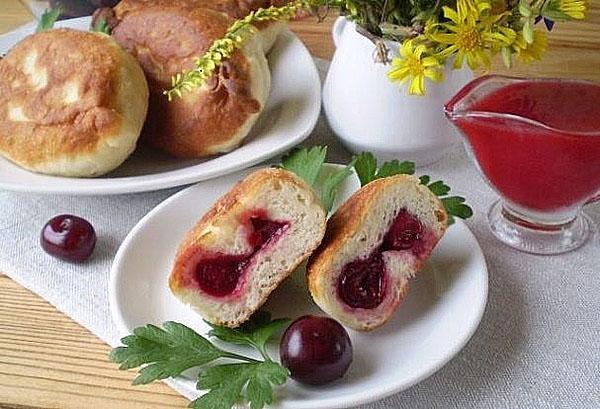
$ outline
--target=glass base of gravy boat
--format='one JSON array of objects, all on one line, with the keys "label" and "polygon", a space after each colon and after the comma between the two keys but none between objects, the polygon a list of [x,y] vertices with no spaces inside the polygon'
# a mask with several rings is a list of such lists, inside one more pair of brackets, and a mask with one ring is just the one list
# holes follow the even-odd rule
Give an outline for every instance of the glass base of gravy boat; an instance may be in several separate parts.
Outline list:
[{"label": "glass base of gravy boat", "polygon": [[559,254],[575,250],[583,245],[591,238],[596,238],[598,233],[595,224],[584,212],[580,212],[570,220],[562,222],[549,224],[528,220],[528,217],[511,208],[510,204],[500,199],[495,202],[490,208],[487,215],[490,228],[493,234],[502,242],[520,251],[535,254],[546,255]]},{"label": "glass base of gravy boat", "polygon": [[488,213],[489,225],[495,236],[504,243],[521,251],[537,254],[559,254],[577,249],[598,231],[591,219],[581,211],[583,206],[600,199],[600,105],[600,84],[583,81],[559,79],[522,79],[500,76],[484,76],[473,81],[463,88],[445,107],[446,116],[459,129],[468,152],[489,185],[500,195],[501,199],[493,204]]}]

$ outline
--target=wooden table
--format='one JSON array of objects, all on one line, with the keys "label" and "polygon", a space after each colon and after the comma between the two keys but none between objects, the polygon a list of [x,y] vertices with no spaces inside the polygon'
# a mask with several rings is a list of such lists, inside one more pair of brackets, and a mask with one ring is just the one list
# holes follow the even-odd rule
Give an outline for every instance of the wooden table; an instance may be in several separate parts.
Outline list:
[{"label": "wooden table", "polygon": [[[186,407],[187,401],[162,383],[139,387],[130,386],[133,374],[117,370],[115,365],[106,360],[110,348],[93,335],[43,300],[0,273],[0,409],[48,408],[99,409],[151,408]],[[600,5],[593,5],[587,22],[562,24],[550,36],[550,49],[544,61],[530,66],[520,66],[513,70],[513,74],[574,77],[600,81]],[[331,58],[333,47],[329,34],[333,18],[323,23],[312,20],[293,23],[292,28],[305,42],[314,55],[323,58]],[[0,33],[8,31],[30,20],[31,16],[18,0],[0,0]],[[502,72],[502,68],[496,64],[495,71]]]}]

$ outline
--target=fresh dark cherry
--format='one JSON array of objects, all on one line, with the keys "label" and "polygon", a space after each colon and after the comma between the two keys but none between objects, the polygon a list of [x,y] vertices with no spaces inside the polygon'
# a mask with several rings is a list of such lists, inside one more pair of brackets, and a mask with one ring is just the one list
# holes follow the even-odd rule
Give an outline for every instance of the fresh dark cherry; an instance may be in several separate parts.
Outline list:
[{"label": "fresh dark cherry", "polygon": [[301,383],[313,385],[322,385],[341,378],[346,372],[352,361],[353,354],[351,342],[348,334],[341,324],[331,318],[308,315],[297,319],[287,328],[280,342],[280,358],[282,363],[290,372],[292,378]]},{"label": "fresh dark cherry", "polygon": [[236,255],[226,254],[217,254],[199,261],[195,267],[194,276],[196,282],[202,291],[210,295],[217,297],[223,297],[234,292],[247,265],[256,252],[267,246],[269,242],[273,240],[280,235],[288,224],[259,217],[251,217],[249,220],[250,230],[247,236],[247,241],[253,250],[245,254]]},{"label": "fresh dark cherry", "polygon": [[396,250],[407,250],[412,248],[421,240],[423,232],[423,226],[419,220],[404,209],[402,209],[396,217],[392,225],[384,238],[383,245],[381,251]]},{"label": "fresh dark cherry", "polygon": [[97,238],[93,227],[89,222],[82,218],[71,215],[59,215],[48,221],[42,230],[40,240],[41,246],[48,254],[68,261],[79,262],[88,259],[94,250]]},{"label": "fresh dark cherry", "polygon": [[376,307],[383,301],[385,289],[385,267],[381,252],[374,252],[369,258],[355,261],[349,263],[344,266],[338,280],[338,294],[345,303],[354,308],[358,308],[371,309]]}]

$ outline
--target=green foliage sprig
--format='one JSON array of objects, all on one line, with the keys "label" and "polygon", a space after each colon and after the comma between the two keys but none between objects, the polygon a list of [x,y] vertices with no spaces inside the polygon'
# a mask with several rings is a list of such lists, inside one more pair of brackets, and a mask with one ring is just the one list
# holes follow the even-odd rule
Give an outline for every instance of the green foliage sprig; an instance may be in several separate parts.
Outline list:
[{"label": "green foliage sprig", "polygon": [[201,87],[223,61],[231,57],[236,49],[240,48],[246,39],[254,33],[253,24],[260,22],[275,20],[282,21],[292,19],[299,11],[309,7],[309,0],[297,0],[286,5],[279,7],[272,6],[265,9],[261,8],[236,21],[229,27],[224,36],[213,43],[205,54],[196,60],[194,68],[183,73],[179,73],[172,77],[172,88],[163,92],[171,101],[175,96],[182,97],[183,93]]},{"label": "green foliage sprig", "polygon": [[[237,403],[248,403],[252,409],[260,409],[273,402],[273,388],[286,382],[290,371],[271,359],[266,350],[266,344],[290,322],[286,319],[271,320],[271,313],[259,311],[242,327],[235,329],[218,326],[208,323],[212,328],[208,336],[229,344],[247,346],[260,352],[263,361],[228,351],[221,348],[183,324],[169,321],[164,323],[162,328],[150,324],[142,327],[135,328],[132,334],[121,339],[124,346],[113,349],[110,354],[111,361],[121,364],[119,369],[126,370],[142,366],[133,384],[147,384],[156,380],[179,376],[188,369],[199,367],[197,389],[209,391],[190,403],[190,407],[197,409],[230,409]],[[223,364],[222,360],[230,361]]]},{"label": "green foliage sprig", "polygon": [[91,31],[94,32],[98,32],[110,35],[112,31],[106,19],[105,18],[101,18],[91,27]]},{"label": "green foliage sprig", "polygon": [[315,146],[309,149],[307,148],[295,148],[282,158],[282,163],[281,167],[294,173],[299,176],[312,186],[319,195],[324,208],[329,212],[333,206],[339,185],[349,176],[352,174],[353,161],[343,169],[338,171],[327,170],[323,168],[327,152],[327,146]]},{"label": "green foliage sprig", "polygon": [[[363,152],[355,158],[354,167],[362,187],[374,180],[398,174],[404,174],[413,175],[415,172],[415,163],[407,161],[401,162],[395,160],[386,162],[378,169],[376,157],[370,152]],[[440,180],[432,182],[430,176],[424,175],[419,178],[421,183],[429,188],[432,193],[439,197],[449,217],[448,224],[454,223],[454,217],[458,217],[464,219],[470,218],[473,214],[472,210],[465,202],[465,198],[458,196],[448,196],[451,188]]]},{"label": "green foliage sprig", "polygon": [[58,7],[53,9],[48,9],[44,11],[36,28],[36,33],[37,33],[49,30],[53,28],[55,23],[58,19],[62,13],[62,7]]}]

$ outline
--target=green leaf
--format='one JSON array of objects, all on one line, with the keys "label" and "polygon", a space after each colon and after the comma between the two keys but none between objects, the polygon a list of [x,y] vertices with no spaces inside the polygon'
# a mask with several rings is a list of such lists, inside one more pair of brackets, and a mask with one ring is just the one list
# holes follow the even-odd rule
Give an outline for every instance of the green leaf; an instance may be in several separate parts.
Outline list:
[{"label": "green leaf", "polygon": [[372,181],[376,179],[377,169],[377,161],[373,154],[369,152],[363,152],[355,158],[354,168],[361,183],[361,186],[364,186]]},{"label": "green leaf", "polygon": [[270,320],[270,313],[262,313],[259,311],[253,315],[249,322],[242,326],[234,329],[207,323],[212,328],[208,335],[211,337],[216,337],[222,341],[234,344],[251,346],[259,350],[265,359],[270,360],[265,348],[268,341],[289,324],[290,319],[282,319]]},{"label": "green leaf", "polygon": [[265,362],[228,364],[208,368],[199,374],[197,386],[199,390],[206,389],[207,393],[191,403],[190,407],[197,409],[230,409],[236,402],[247,401],[252,409],[262,409],[265,405],[273,403],[273,387],[284,384],[290,372],[279,364],[271,361]]},{"label": "green leaf", "polygon": [[36,33],[49,30],[53,28],[55,23],[61,15],[62,11],[62,7],[57,7],[57,8],[45,10],[41,17],[36,29]]},{"label": "green leaf", "polygon": [[318,194],[325,209],[329,212],[333,205],[339,186],[352,172],[353,161],[344,170],[329,173],[324,177],[324,172],[329,172],[323,168],[327,151],[327,146],[315,146],[309,149],[305,148],[297,148],[293,150],[287,155],[282,158],[282,168],[291,171],[302,178],[311,185]]},{"label": "green leaf", "polygon": [[134,329],[134,334],[126,337],[121,340],[125,346],[114,348],[109,355],[111,361],[121,364],[120,369],[125,370],[145,365],[139,372],[138,377],[133,381],[134,385],[141,384],[146,384],[158,379],[163,379],[177,376],[188,369],[208,363],[228,354],[211,344],[208,340],[182,324],[171,322],[165,322],[162,329],[152,324]]},{"label": "green leaf", "polygon": [[444,182],[440,180],[432,183],[428,185],[428,188],[437,196],[444,196],[448,194],[451,189],[450,187],[445,184],[444,183]]},{"label": "green leaf", "polygon": [[463,197],[455,196],[440,198],[448,214],[452,216],[457,217],[464,219],[470,218],[473,214],[472,209],[468,205],[464,204],[465,200]]},{"label": "green leaf", "polygon": [[399,174],[407,174],[411,175],[415,173],[415,163],[408,161],[399,162],[398,160],[393,160],[384,163],[381,167],[377,173],[377,178],[383,178]]},{"label": "green leaf", "polygon": [[424,175],[419,178],[422,185],[428,185],[430,181],[430,177],[428,175]]},{"label": "green leaf", "polygon": [[327,212],[331,211],[337,194],[337,190],[340,184],[348,177],[352,174],[352,169],[354,165],[354,160],[342,170],[335,172],[330,173],[325,179],[321,185],[320,190],[320,195],[322,203]]},{"label": "green leaf", "polygon": [[504,65],[508,68],[512,68],[513,62],[512,60],[512,56],[513,52],[511,47],[507,46],[501,48],[501,54]]},{"label": "green leaf", "polygon": [[[373,154],[366,152],[362,152],[355,160],[354,166],[362,186],[374,180],[398,174],[414,174],[415,170],[415,163],[407,161],[401,162],[394,160],[385,162],[379,170],[377,168],[377,161]],[[454,217],[459,217],[465,219],[472,216],[472,210],[468,205],[464,204],[465,199],[459,196],[445,197],[452,189],[441,180],[431,183],[431,178],[427,175],[423,175],[419,177],[420,183],[428,187],[432,193],[441,198],[442,201],[448,214],[448,225],[454,223]]]},{"label": "green leaf", "polygon": [[533,23],[531,19],[527,19],[529,20],[526,20],[523,26],[523,37],[525,40],[527,44],[532,44],[534,40],[534,32]]},{"label": "green leaf", "polygon": [[533,12],[533,11],[529,5],[526,0],[521,0],[518,5],[518,9],[520,14],[524,17],[528,18],[532,16]]},{"label": "green leaf", "polygon": [[96,32],[100,32],[109,35],[111,34],[111,29],[106,19],[102,18],[97,21],[95,25],[91,28],[91,31]]},{"label": "green leaf", "polygon": [[309,149],[305,148],[295,148],[287,155],[282,158],[282,167],[294,173],[306,181],[309,185],[313,186],[325,161],[327,150],[327,146],[315,146]]}]

